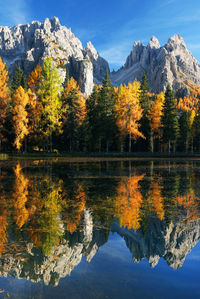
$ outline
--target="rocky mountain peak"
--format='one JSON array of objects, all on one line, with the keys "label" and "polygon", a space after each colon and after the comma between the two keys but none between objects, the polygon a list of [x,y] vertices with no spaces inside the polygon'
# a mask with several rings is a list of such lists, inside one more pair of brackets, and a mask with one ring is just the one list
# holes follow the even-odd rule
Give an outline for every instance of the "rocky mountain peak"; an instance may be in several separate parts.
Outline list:
[{"label": "rocky mountain peak", "polygon": [[171,37],[170,37],[166,45],[165,44],[165,48],[170,49],[168,50],[173,50],[178,48],[182,48],[184,51],[184,49],[188,50],[187,49],[184,39],[180,36],[181,35],[175,34]]},{"label": "rocky mountain peak", "polygon": [[89,41],[86,45],[85,52],[89,58],[92,63],[93,67],[93,71],[94,81],[99,84],[101,84],[104,79],[105,75],[107,70],[109,70],[109,65],[107,61],[101,57],[91,42]]},{"label": "rocky mountain peak", "polygon": [[152,49],[159,49],[160,48],[160,44],[158,39],[154,36],[153,35],[149,41],[148,46],[148,47]]},{"label": "rocky mountain peak", "polygon": [[170,84],[174,90],[181,90],[183,94],[189,92],[188,82],[196,85],[200,85],[200,65],[188,50],[184,41],[180,35],[176,34],[167,40],[169,41],[164,46],[160,46],[158,39],[153,36],[150,40],[147,46],[145,46],[140,42],[134,42],[132,50],[130,54],[127,58],[124,67],[111,74],[111,79],[114,85],[126,84],[133,81],[136,78],[141,81],[143,73],[146,73],[151,91],[157,93],[165,90],[168,84]]},{"label": "rocky mountain peak", "polygon": [[87,42],[85,50],[88,55],[91,56],[96,60],[98,59],[99,55],[97,51],[91,42],[90,40],[89,42]]}]

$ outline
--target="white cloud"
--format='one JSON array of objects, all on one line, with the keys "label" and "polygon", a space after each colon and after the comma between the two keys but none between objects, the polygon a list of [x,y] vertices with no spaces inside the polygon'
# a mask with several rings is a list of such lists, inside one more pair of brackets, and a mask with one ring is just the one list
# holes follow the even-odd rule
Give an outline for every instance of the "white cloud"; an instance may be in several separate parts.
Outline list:
[{"label": "white cloud", "polygon": [[2,25],[6,25],[11,26],[17,24],[22,24],[27,23],[28,20],[29,10],[27,3],[29,1],[23,0],[0,0],[1,3],[0,4],[1,9],[0,12],[0,24]]}]

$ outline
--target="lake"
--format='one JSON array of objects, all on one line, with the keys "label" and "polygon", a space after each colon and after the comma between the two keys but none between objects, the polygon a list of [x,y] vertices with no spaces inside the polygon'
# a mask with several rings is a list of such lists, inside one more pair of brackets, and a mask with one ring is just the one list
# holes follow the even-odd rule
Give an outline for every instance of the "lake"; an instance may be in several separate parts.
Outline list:
[{"label": "lake", "polygon": [[200,165],[200,161],[169,160],[139,161],[135,160],[101,161],[84,160],[78,161],[42,160],[0,160],[0,298],[88,298],[185,298],[200,298]]}]

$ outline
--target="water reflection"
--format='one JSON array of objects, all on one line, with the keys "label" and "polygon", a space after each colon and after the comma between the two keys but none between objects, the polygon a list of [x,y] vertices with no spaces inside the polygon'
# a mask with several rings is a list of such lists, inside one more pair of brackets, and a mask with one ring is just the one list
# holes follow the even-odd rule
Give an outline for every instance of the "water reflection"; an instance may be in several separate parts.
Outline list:
[{"label": "water reflection", "polygon": [[141,165],[135,162],[75,163],[56,163],[47,161],[25,162],[8,162],[0,163],[1,194],[0,199],[0,275],[6,277],[10,275],[17,278],[24,278],[36,282],[43,280],[45,284],[57,285],[60,278],[70,274],[73,269],[81,262],[83,255],[89,263],[100,247],[108,241],[110,231],[117,233],[124,239],[135,263],[147,258],[151,266],[155,267],[161,257],[165,259],[169,265],[175,269],[179,268],[183,265],[185,258],[199,240],[200,236],[200,202],[199,167],[193,162],[186,164],[172,164],[147,162]]}]

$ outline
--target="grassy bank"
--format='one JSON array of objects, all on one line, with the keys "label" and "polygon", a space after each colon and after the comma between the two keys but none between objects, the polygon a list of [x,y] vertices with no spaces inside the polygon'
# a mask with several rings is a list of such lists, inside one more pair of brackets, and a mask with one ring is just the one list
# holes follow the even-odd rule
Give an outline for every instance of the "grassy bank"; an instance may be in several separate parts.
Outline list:
[{"label": "grassy bank", "polygon": [[107,153],[103,152],[93,152],[89,153],[89,152],[85,153],[81,152],[65,153],[53,153],[35,152],[30,153],[4,153],[0,154],[0,160],[13,159],[47,159],[56,158],[60,160],[88,160],[86,159],[95,160],[118,160],[123,159],[127,160],[152,159],[200,159],[200,153],[186,153],[182,152],[170,153],[159,153],[139,152],[125,153],[115,152],[111,152]]}]

